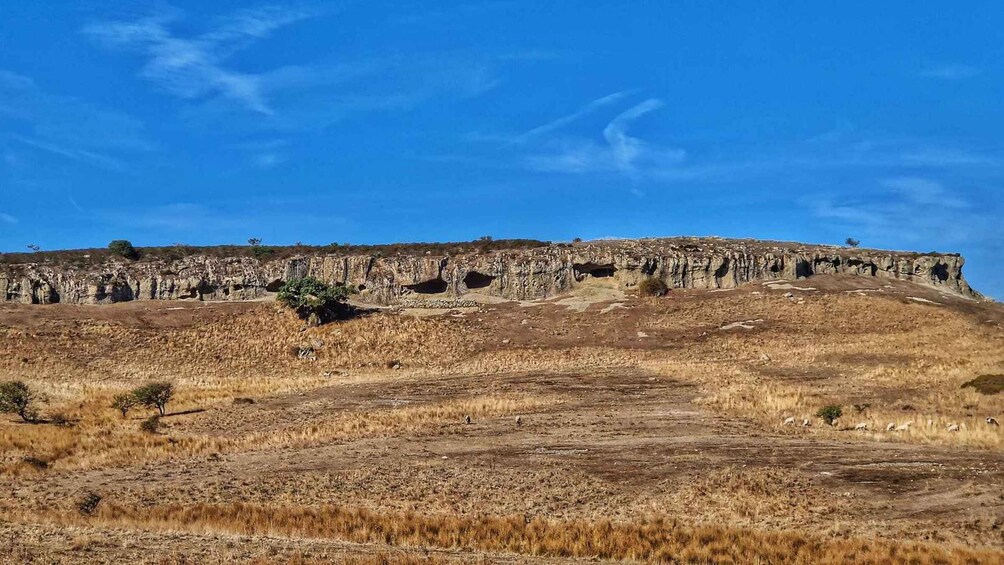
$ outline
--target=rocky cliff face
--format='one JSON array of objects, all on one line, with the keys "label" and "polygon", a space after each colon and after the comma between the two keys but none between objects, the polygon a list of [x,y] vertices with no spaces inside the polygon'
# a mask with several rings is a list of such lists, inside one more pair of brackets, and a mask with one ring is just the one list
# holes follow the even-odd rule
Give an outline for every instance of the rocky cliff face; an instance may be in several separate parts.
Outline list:
[{"label": "rocky cliff face", "polygon": [[265,297],[277,291],[285,279],[310,275],[329,282],[344,283],[358,290],[360,299],[371,303],[392,304],[433,298],[439,305],[473,292],[514,300],[541,299],[566,291],[589,277],[611,277],[619,286],[630,287],[648,277],[660,277],[671,287],[708,289],[731,288],[752,281],[807,278],[824,272],[901,279],[968,297],[979,296],[969,287],[962,274],[964,259],[957,255],[923,254],[711,238],[676,238],[592,242],[449,256],[415,255],[385,257],[344,254],[321,254],[262,261],[248,257],[221,258],[195,255],[176,260],[108,260],[99,266],[83,268],[51,263],[9,263],[0,265],[0,301],[37,304],[57,303],[96,304],[136,300],[247,300]]}]

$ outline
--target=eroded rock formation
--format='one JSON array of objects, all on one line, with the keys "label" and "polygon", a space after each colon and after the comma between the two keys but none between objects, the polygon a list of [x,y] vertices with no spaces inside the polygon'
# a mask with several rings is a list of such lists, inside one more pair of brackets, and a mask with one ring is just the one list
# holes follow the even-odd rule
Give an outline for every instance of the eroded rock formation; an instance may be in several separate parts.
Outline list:
[{"label": "eroded rock formation", "polygon": [[330,282],[346,283],[360,292],[360,298],[373,303],[391,304],[425,298],[454,298],[473,292],[514,300],[541,299],[561,293],[592,277],[607,277],[628,288],[648,277],[661,277],[671,288],[732,288],[751,281],[806,278],[824,272],[901,279],[968,297],[978,296],[962,277],[963,258],[953,254],[925,254],[713,238],[677,238],[601,241],[448,256],[406,255],[385,257],[345,254],[320,254],[262,261],[249,257],[216,258],[197,254],[176,260],[109,260],[96,267],[75,267],[69,264],[8,262],[0,266],[0,301],[39,304],[62,303],[95,304],[137,300],[246,300],[262,298],[278,290],[284,280],[309,275]]}]

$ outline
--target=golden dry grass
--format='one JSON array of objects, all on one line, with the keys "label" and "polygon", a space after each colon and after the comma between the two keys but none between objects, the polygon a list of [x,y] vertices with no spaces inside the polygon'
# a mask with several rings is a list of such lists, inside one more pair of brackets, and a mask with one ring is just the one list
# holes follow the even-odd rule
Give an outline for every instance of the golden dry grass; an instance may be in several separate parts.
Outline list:
[{"label": "golden dry grass", "polygon": [[0,425],[0,474],[22,475],[40,472],[24,459],[30,457],[44,461],[54,470],[124,465],[138,461],[159,461],[245,450],[256,450],[280,447],[305,447],[333,441],[344,441],[363,437],[420,432],[450,424],[455,430],[466,415],[476,420],[533,412],[561,402],[557,396],[482,395],[474,397],[451,399],[424,404],[360,412],[346,412],[288,427],[235,435],[217,434],[188,435],[184,433],[149,434],[141,431],[135,419],[124,420],[108,407],[109,396],[83,403],[80,410],[69,414],[77,423],[71,426],[37,425]]},{"label": "golden dry grass", "polygon": [[[662,517],[635,523],[529,520],[522,516],[489,516],[470,518],[436,515],[376,513],[365,509],[338,507],[300,508],[273,507],[243,504],[215,505],[197,503],[139,508],[106,505],[91,520],[110,526],[209,533],[224,532],[244,535],[339,539],[354,542],[420,547],[455,548],[536,556],[640,560],[664,562],[729,564],[780,563],[822,565],[852,563],[935,565],[999,563],[1004,552],[918,543],[898,543],[875,539],[823,539],[796,533],[759,532],[718,527],[690,527]],[[73,524],[79,519],[72,515],[50,516],[56,522]]]}]

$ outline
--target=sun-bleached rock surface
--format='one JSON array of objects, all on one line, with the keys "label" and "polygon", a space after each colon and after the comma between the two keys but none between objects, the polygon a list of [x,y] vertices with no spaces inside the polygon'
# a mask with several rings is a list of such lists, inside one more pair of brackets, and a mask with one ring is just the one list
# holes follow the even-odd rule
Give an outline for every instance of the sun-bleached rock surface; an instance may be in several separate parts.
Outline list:
[{"label": "sun-bleached rock surface", "polygon": [[817,274],[841,274],[899,279],[966,297],[980,296],[970,288],[962,273],[964,259],[956,254],[918,253],[719,238],[667,238],[663,239],[607,240],[450,254],[430,251],[405,254],[354,254],[350,248],[343,252],[320,248],[296,255],[260,259],[246,255],[228,257],[195,252],[179,258],[144,257],[134,261],[108,256],[97,263],[67,260],[67,251],[38,262],[38,254],[5,254],[0,265],[0,302],[100,304],[134,300],[249,300],[267,297],[289,279],[309,275],[331,283],[344,283],[359,291],[360,299],[379,304],[399,304],[402,300],[459,298],[471,292],[513,300],[543,299],[567,291],[589,278],[608,278],[626,289],[649,277],[658,277],[674,288],[725,289],[756,281],[805,279]]}]

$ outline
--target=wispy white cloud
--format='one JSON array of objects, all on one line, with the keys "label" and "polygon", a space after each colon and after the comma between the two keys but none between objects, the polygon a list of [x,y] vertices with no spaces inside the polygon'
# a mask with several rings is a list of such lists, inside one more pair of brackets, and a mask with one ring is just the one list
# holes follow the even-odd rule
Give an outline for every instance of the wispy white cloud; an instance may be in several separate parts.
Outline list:
[{"label": "wispy white cloud", "polygon": [[815,217],[822,221],[832,222],[882,240],[910,243],[920,241],[941,241],[951,244],[974,240],[987,240],[991,232],[987,214],[974,210],[971,202],[961,196],[964,191],[948,189],[941,181],[923,177],[894,177],[878,180],[877,186],[851,193],[821,195],[808,200],[807,204]]},{"label": "wispy white cloud", "polygon": [[56,155],[93,165],[110,170],[121,171],[125,170],[125,166],[123,162],[107,155],[84,149],[48,142],[42,140],[13,135],[13,139],[25,145]]},{"label": "wispy white cloud", "polygon": [[574,112],[537,127],[531,129],[516,137],[514,141],[524,142],[531,138],[550,133],[565,127],[579,119],[594,112],[599,109],[612,104],[623,99],[631,93],[631,91],[620,91],[601,97],[590,102]]},{"label": "wispy white cloud", "polygon": [[924,69],[919,73],[921,77],[948,80],[959,80],[971,78],[981,74],[982,70],[973,66],[961,64],[945,64],[929,67]]},{"label": "wispy white cloud", "polygon": [[494,63],[461,55],[425,53],[403,56],[359,59],[332,64],[297,65],[279,68],[259,75],[261,90],[274,112],[257,120],[242,120],[240,114],[244,110],[218,97],[184,108],[181,113],[182,119],[194,128],[217,129],[224,124],[228,131],[259,134],[264,130],[286,134],[297,132],[322,130],[344,120],[373,113],[407,112],[431,101],[470,99],[488,93],[500,83]]},{"label": "wispy white cloud", "polygon": [[611,121],[603,131],[603,135],[609,145],[618,168],[626,172],[635,172],[635,162],[646,148],[644,142],[627,134],[627,129],[634,121],[648,113],[663,107],[663,101],[656,99],[649,99],[623,112]]},{"label": "wispy white cloud", "polygon": [[[126,170],[124,162],[117,154],[133,155],[151,150],[153,146],[146,138],[144,126],[140,121],[118,112],[96,107],[71,97],[44,92],[32,78],[0,69],[0,125],[5,130],[4,141],[102,168],[118,171]],[[21,165],[23,160],[8,150],[3,160],[10,166]]]},{"label": "wispy white cloud", "polygon": [[8,224],[10,225],[18,223],[18,219],[14,216],[8,213],[0,212],[0,223]]},{"label": "wispy white cloud", "polygon": [[908,202],[920,205],[956,208],[965,208],[967,203],[947,191],[942,183],[932,179],[916,177],[899,177],[882,180],[881,185],[901,196]]},{"label": "wispy white cloud", "polygon": [[[634,177],[650,176],[674,167],[682,162],[686,155],[684,150],[650,144],[639,138],[629,135],[628,130],[635,121],[663,106],[663,101],[652,98],[644,101],[624,111],[611,120],[602,131],[603,143],[586,138],[565,136],[541,141],[542,148],[523,160],[532,170],[579,174],[583,173],[614,172]],[[569,124],[576,119],[599,108],[614,103],[624,96],[620,93],[593,101],[576,112],[543,127],[547,128],[537,135],[555,131]]]},{"label": "wispy white cloud", "polygon": [[138,52],[146,56],[147,60],[139,75],[167,92],[186,99],[220,96],[233,101],[252,111],[264,114],[273,113],[264,95],[261,74],[237,71],[228,64],[228,58],[279,29],[311,16],[308,12],[289,8],[267,7],[243,11],[221,19],[215,28],[202,34],[185,37],[172,32],[169,26],[179,18],[177,13],[163,14],[132,21],[102,22],[86,26],[83,32],[106,46]]}]

